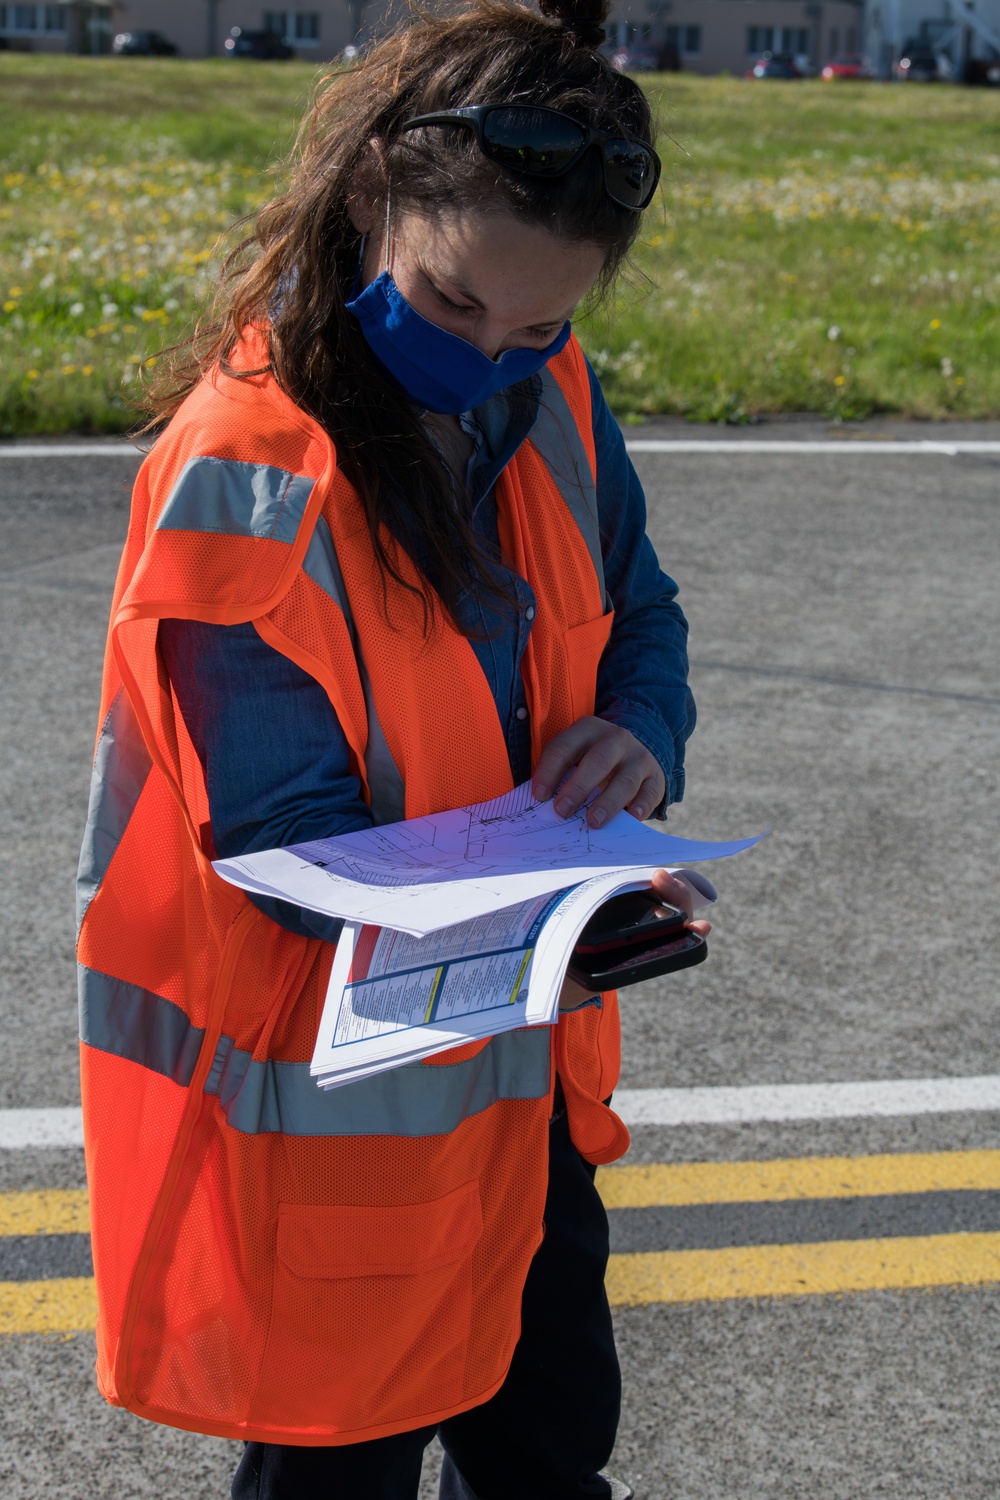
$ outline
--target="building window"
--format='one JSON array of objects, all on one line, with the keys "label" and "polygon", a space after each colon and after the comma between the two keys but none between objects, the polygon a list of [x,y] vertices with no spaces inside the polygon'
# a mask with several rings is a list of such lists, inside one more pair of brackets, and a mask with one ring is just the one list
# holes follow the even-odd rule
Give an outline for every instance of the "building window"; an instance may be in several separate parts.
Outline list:
[{"label": "building window", "polygon": [[263,30],[284,39],[287,32],[287,12],[267,11],[263,13]]},{"label": "building window", "polygon": [[12,29],[16,31],[33,31],[37,29],[37,8],[33,5],[13,5],[13,16]]},{"label": "building window", "polygon": [[701,26],[680,26],[672,24],[666,27],[665,34],[665,40],[667,46],[684,55],[698,55],[701,50]]},{"label": "building window", "polygon": [[52,33],[60,33],[67,31],[66,18],[66,6],[61,4],[51,4],[45,6],[45,31]]},{"label": "building window", "polygon": [[747,48],[748,54],[757,56],[766,51],[774,51],[774,27],[748,27],[747,40]]},{"label": "building window", "polygon": [[300,42],[318,42],[320,34],[319,14],[314,12],[297,12],[295,16],[295,41]]}]

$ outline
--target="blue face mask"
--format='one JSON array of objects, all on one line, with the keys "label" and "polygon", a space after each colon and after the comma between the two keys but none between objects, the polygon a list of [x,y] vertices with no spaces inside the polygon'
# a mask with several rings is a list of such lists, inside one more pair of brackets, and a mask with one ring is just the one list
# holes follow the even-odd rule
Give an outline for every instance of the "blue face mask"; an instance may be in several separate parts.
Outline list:
[{"label": "blue face mask", "polygon": [[358,319],[365,339],[384,367],[412,401],[430,412],[455,415],[473,409],[511,385],[534,374],[566,346],[571,330],[568,320],[551,343],[542,349],[510,349],[493,361],[472,344],[424,318],[406,301],[387,268],[346,304],[347,309]]}]

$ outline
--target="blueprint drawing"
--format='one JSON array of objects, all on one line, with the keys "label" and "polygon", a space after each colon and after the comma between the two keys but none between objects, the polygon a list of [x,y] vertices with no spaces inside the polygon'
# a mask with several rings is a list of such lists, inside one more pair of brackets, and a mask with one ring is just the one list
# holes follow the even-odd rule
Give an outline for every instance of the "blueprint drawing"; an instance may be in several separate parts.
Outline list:
[{"label": "blueprint drawing", "polygon": [[589,828],[584,810],[565,820],[556,815],[551,800],[537,802],[526,783],[491,801],[335,837],[215,862],[216,872],[234,884],[333,916],[395,928],[418,936],[579,883],[597,874],[628,873],[639,884],[660,867],[720,858],[750,847],[757,838],[722,843],[687,840],[654,830],[621,811],[599,830]]}]

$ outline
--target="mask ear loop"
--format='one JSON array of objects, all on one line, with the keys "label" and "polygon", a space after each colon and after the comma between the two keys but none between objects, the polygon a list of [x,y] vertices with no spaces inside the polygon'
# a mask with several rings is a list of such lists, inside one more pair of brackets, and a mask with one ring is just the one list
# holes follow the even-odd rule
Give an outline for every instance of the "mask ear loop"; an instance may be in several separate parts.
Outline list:
[{"label": "mask ear loop", "polygon": [[385,264],[384,269],[391,274],[391,191],[387,180],[385,228],[385,247],[384,252]]}]

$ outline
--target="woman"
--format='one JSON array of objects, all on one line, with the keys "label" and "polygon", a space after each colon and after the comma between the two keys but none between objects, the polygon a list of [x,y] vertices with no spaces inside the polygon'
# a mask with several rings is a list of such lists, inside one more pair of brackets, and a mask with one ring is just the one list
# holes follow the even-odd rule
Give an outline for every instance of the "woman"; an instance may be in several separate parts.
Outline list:
[{"label": "woman", "polygon": [[587,815],[593,827],[624,807],[644,819],[681,796],[683,745],[694,719],[686,684],[685,623],[644,533],[643,495],[569,321],[593,287],[608,287],[634,240],[659,176],[645,97],[597,53],[604,0],[544,0],[544,16],[508,0],[471,0],[459,13],[420,16],[324,84],[305,124],[288,190],[260,214],[251,240],[228,269],[216,321],[202,334],[157,409],[172,419],[140,471],[112,615],[90,817],[79,874],[82,1070],[99,1310],[98,1377],[106,1398],[152,1420],[247,1441],[234,1497],[415,1497],[423,1449],[437,1430],[447,1452],[441,1494],[483,1500],[554,1500],[625,1493],[600,1473],[614,1442],[620,1385],[606,1297],[607,1221],[593,1185],[594,1164],[618,1158],[629,1138],[607,1103],[618,1076],[617,1000],[566,988],[559,1026],[511,1033],[324,1094],[307,1071],[339,924],[229,887],[214,875],[211,859],[346,831],[494,796],[526,779],[565,816],[597,792]]}]

